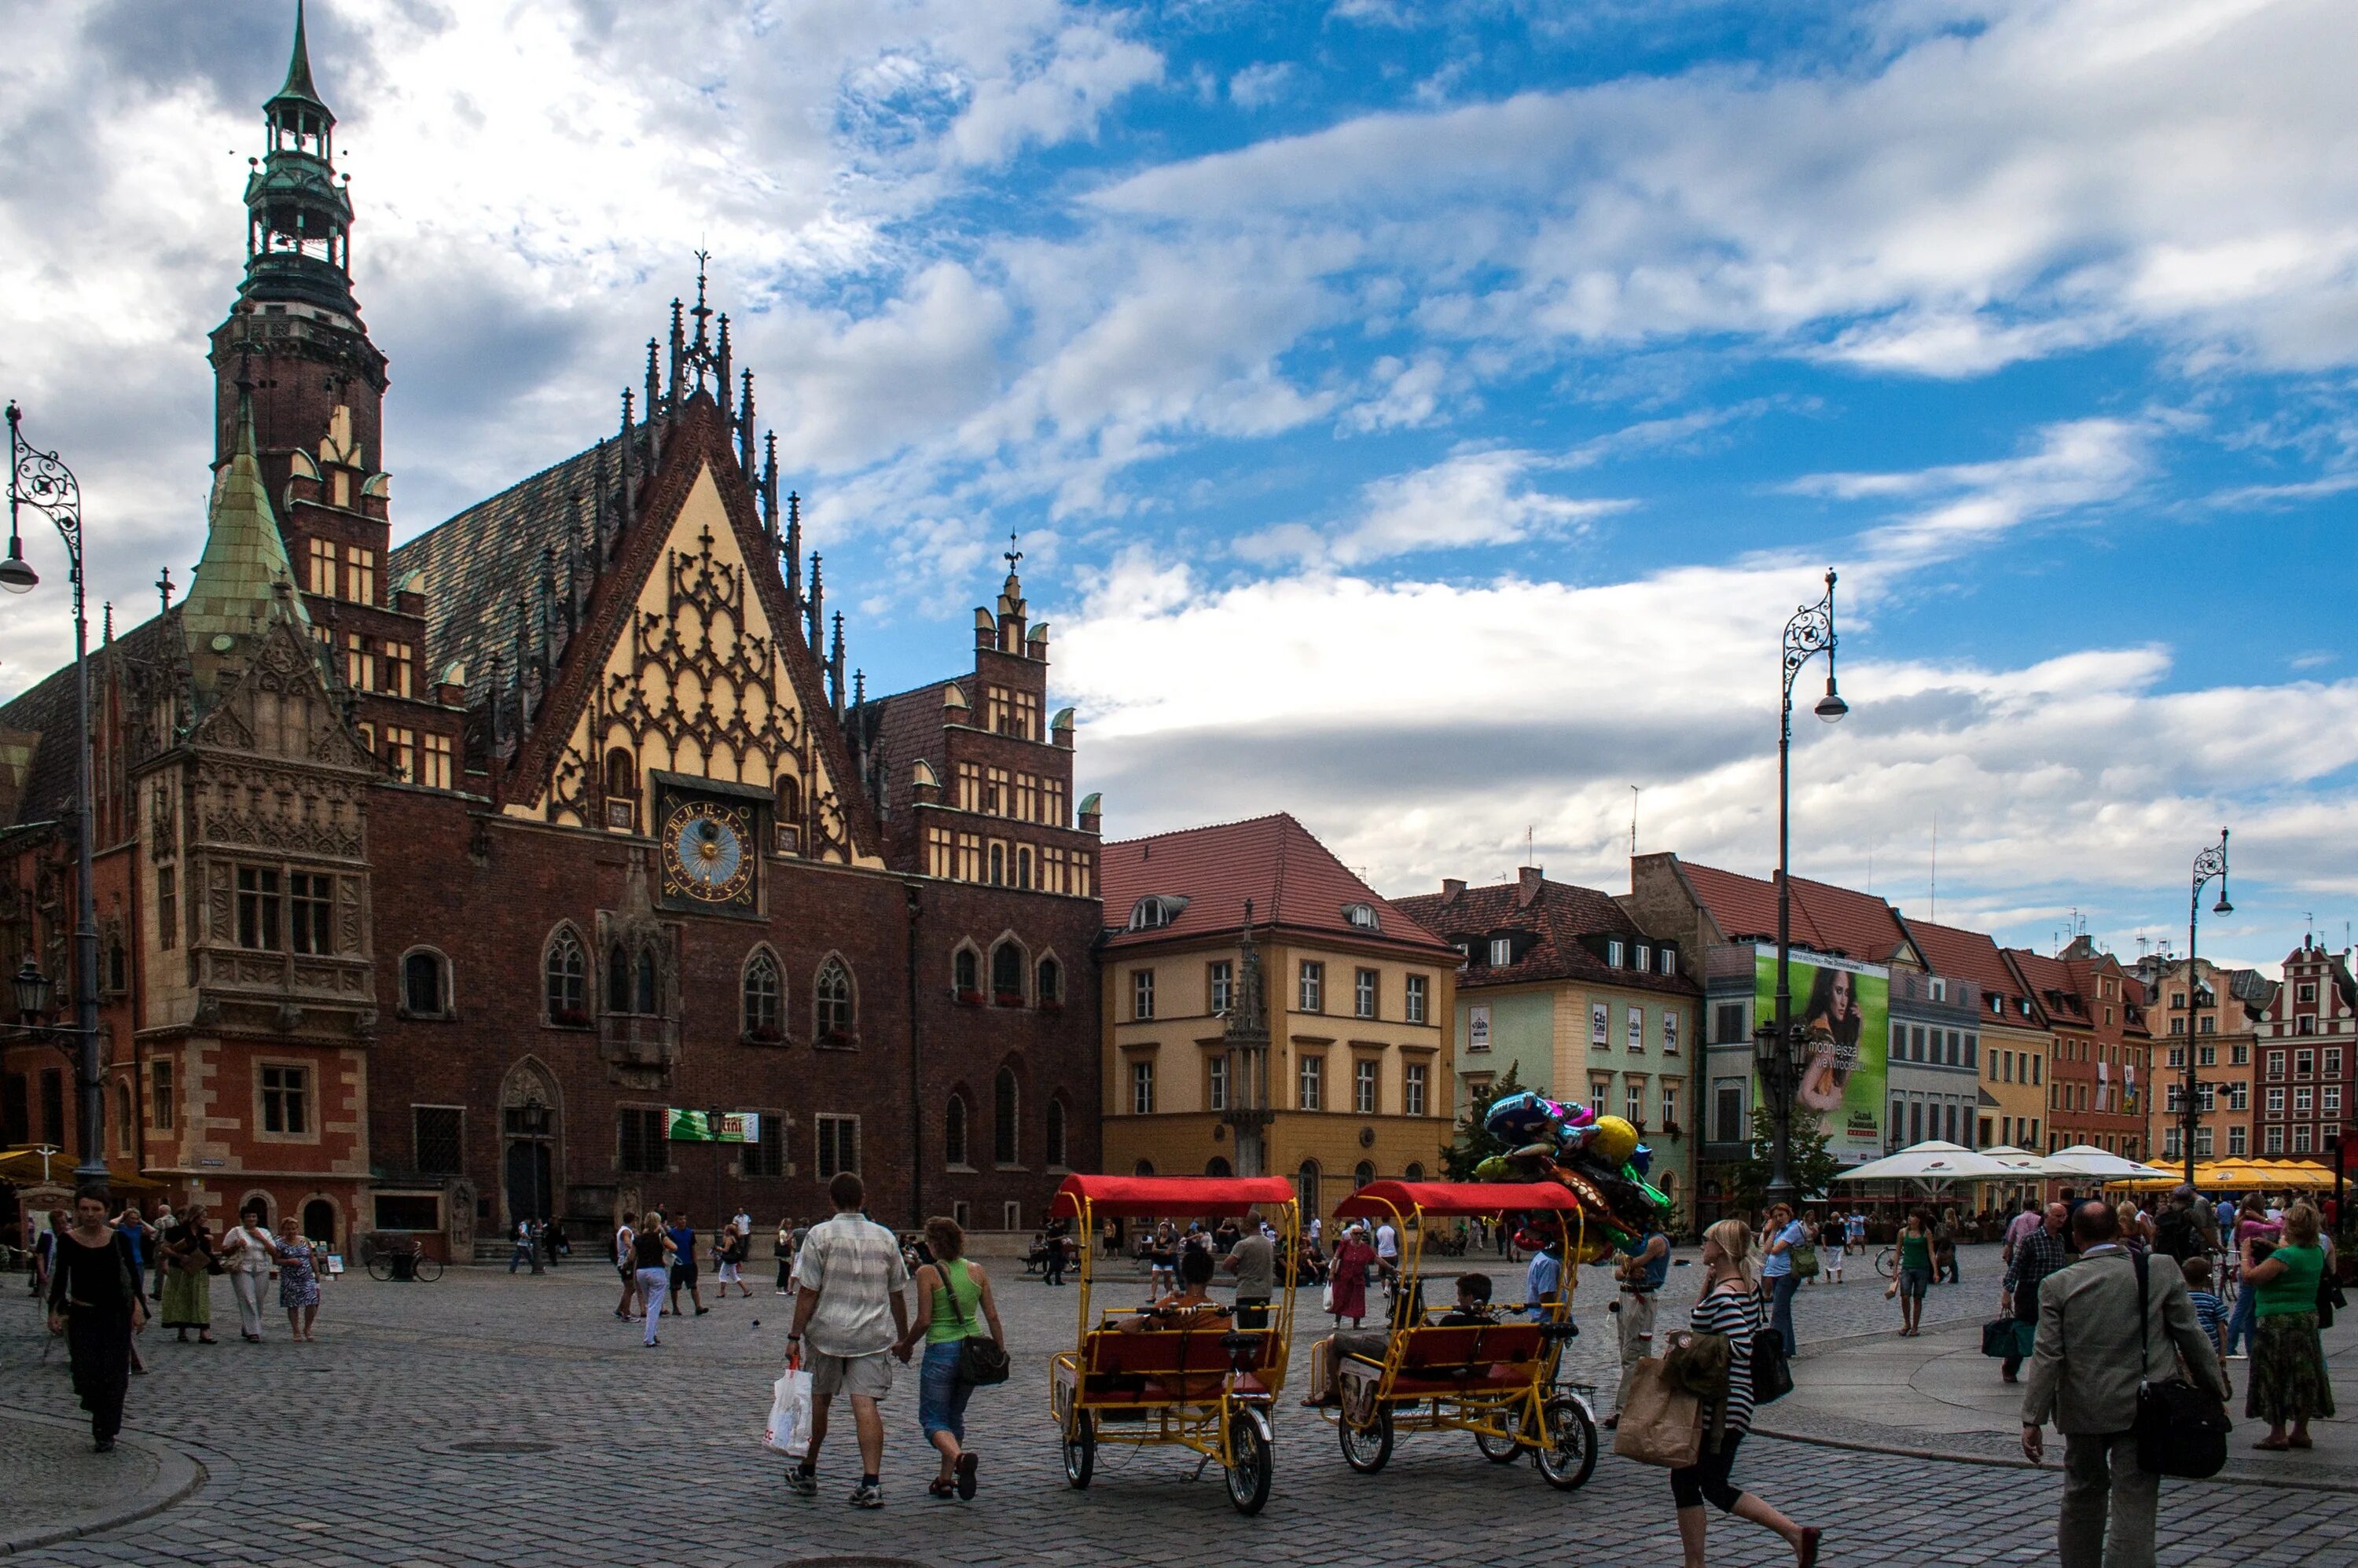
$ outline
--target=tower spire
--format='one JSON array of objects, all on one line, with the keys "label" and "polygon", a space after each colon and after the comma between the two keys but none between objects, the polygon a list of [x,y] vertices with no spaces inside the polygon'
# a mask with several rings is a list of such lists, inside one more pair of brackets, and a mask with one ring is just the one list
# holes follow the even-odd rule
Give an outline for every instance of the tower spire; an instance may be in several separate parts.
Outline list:
[{"label": "tower spire", "polygon": [[297,0],[296,24],[287,73],[282,87],[270,102],[273,107],[282,101],[291,100],[308,103],[325,113],[326,106],[315,89],[308,56],[304,0]]},{"label": "tower spire", "polygon": [[218,471],[209,505],[206,542],[182,608],[180,623],[201,702],[209,706],[228,676],[240,667],[267,628],[276,605],[284,603],[297,622],[308,627],[308,617],[300,596],[293,591],[293,572],[257,457],[250,384],[240,384],[236,432],[230,458]]}]

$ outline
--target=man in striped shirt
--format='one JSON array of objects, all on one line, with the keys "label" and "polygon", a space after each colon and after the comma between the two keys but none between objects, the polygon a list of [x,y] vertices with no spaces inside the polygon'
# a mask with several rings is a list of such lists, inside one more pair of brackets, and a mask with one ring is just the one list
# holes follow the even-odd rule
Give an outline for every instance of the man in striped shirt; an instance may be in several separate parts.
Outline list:
[{"label": "man in striped shirt", "polygon": [[816,1462],[827,1431],[830,1401],[838,1391],[850,1396],[862,1465],[861,1482],[848,1499],[855,1508],[882,1508],[880,1476],[883,1433],[880,1401],[892,1389],[891,1354],[908,1360],[908,1271],[892,1233],[863,1217],[864,1186],[858,1174],[843,1171],[833,1177],[827,1189],[838,1212],[830,1220],[812,1228],[797,1257],[795,1277],[800,1286],[789,1350],[807,1348],[812,1384],[810,1434],[806,1454],[788,1474],[789,1487],[803,1497],[817,1495]]}]

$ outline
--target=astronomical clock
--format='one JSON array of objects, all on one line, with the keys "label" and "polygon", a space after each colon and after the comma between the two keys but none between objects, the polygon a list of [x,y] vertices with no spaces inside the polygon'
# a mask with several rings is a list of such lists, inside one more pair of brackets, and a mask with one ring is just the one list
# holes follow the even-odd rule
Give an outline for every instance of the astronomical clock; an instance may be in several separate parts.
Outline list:
[{"label": "astronomical clock", "polygon": [[724,784],[658,774],[659,816],[655,825],[660,869],[661,902],[671,909],[692,912],[756,914],[759,909],[759,877],[768,799]]}]

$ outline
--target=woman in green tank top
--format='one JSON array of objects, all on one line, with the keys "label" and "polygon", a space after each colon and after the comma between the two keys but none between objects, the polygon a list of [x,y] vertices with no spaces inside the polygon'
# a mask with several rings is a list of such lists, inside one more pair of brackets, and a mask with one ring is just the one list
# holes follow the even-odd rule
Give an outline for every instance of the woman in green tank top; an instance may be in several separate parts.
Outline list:
[{"label": "woman in green tank top", "polygon": [[[2305,1449],[2312,1445],[2308,1428],[2311,1418],[2329,1418],[2337,1413],[2321,1344],[2318,1303],[2330,1253],[2320,1236],[2320,1217],[2315,1206],[2301,1201],[2284,1214],[2284,1241],[2244,1274],[2244,1290],[2256,1300],[2256,1325],[2247,1391],[2246,1416],[2269,1422],[2270,1431],[2255,1446],[2262,1450]],[[2256,1259],[2263,1249],[2255,1243],[2251,1249]]]},{"label": "woman in green tank top", "polygon": [[966,1407],[974,1387],[960,1377],[964,1339],[980,1334],[986,1323],[989,1337],[1004,1347],[1005,1337],[985,1270],[963,1258],[965,1238],[961,1227],[949,1218],[935,1217],[925,1225],[925,1242],[935,1260],[917,1271],[915,1281],[925,1312],[910,1325],[901,1348],[907,1350],[922,1339],[926,1346],[921,1372],[919,1418],[922,1431],[942,1456],[940,1476],[927,1487],[930,1497],[972,1498],[976,1489],[977,1458],[964,1444]]}]

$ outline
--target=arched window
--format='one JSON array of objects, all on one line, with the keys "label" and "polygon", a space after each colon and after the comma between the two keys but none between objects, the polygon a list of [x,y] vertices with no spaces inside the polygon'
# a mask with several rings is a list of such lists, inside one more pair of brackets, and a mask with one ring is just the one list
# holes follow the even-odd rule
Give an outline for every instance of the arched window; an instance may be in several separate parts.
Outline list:
[{"label": "arched window", "polygon": [[1406,1166],[1401,1180],[1411,1183],[1420,1183],[1425,1180],[1424,1169],[1421,1162],[1412,1162]]},{"label": "arched window", "polygon": [[1018,1127],[1018,1098],[1016,1078],[1011,1067],[1002,1066],[994,1077],[994,1159],[1001,1165],[1011,1165],[1017,1162],[1019,1152]]},{"label": "arched window", "polygon": [[1155,1174],[1155,1168],[1150,1160],[1141,1159],[1135,1162],[1134,1174],[1140,1176],[1152,1176]]},{"label": "arched window", "polygon": [[301,1225],[306,1238],[316,1243],[332,1245],[336,1238],[337,1209],[332,1202],[324,1198],[314,1198],[305,1204],[302,1210]]},{"label": "arched window", "polygon": [[1356,1165],[1354,1171],[1354,1184],[1355,1189],[1366,1187],[1376,1179],[1375,1166],[1369,1162],[1362,1161]]},{"label": "arched window", "polygon": [[971,947],[961,946],[954,955],[954,988],[961,993],[979,994],[980,989],[979,963],[979,954]]},{"label": "arched window", "polygon": [[410,1015],[419,1017],[440,1017],[448,1011],[447,964],[439,954],[428,949],[418,949],[403,957],[402,982],[403,1007]]},{"label": "arched window", "polygon": [[1060,1004],[1063,999],[1061,967],[1056,959],[1052,957],[1041,959],[1036,970],[1036,1000],[1043,1004]]},{"label": "arched window", "polygon": [[799,823],[802,814],[802,790],[798,780],[791,775],[779,775],[775,784],[775,809],[778,822],[788,824]]},{"label": "arched window", "polygon": [[606,1011],[617,1014],[632,1011],[632,966],[625,949],[621,943],[611,946],[607,965],[606,988]]},{"label": "arched window", "polygon": [[820,967],[814,989],[816,1036],[822,1041],[833,1038],[848,1039],[855,1033],[856,1009],[851,975],[839,958],[830,957]]},{"label": "arched window", "polygon": [[1005,885],[1005,849],[1003,845],[994,842],[989,847],[989,881],[993,885]]},{"label": "arched window", "polygon": [[117,937],[111,942],[106,952],[104,971],[105,977],[104,989],[113,992],[121,992],[128,989],[127,952],[122,941]]},{"label": "arched window", "polygon": [[1023,1000],[1023,979],[1024,960],[1022,949],[1013,941],[1003,941],[991,951],[991,978],[995,1001],[1001,1006],[1021,1006]]},{"label": "arched window", "polygon": [[1016,851],[1016,886],[1022,890],[1031,890],[1033,884],[1033,859],[1032,848],[1019,846]]},{"label": "arched window", "polygon": [[660,1011],[658,970],[655,956],[652,948],[643,948],[639,954],[635,968],[636,978],[635,993],[636,1010],[639,1013],[652,1015]]},{"label": "arched window", "polygon": [[1209,1177],[1226,1178],[1233,1174],[1229,1161],[1222,1156],[1215,1155],[1206,1162],[1205,1174]]},{"label": "arched window", "polygon": [[636,797],[636,772],[632,754],[628,750],[619,747],[609,750],[605,758],[604,793],[610,800],[632,801]]},{"label": "arched window", "polygon": [[116,1141],[119,1151],[127,1153],[131,1147],[134,1127],[132,1091],[128,1082],[118,1082],[116,1088]]},{"label": "arched window", "polygon": [[968,1112],[963,1096],[955,1093],[950,1097],[946,1108],[945,1132],[945,1159],[947,1165],[957,1167],[968,1165]]},{"label": "arched window", "polygon": [[1065,1109],[1061,1098],[1052,1097],[1045,1107],[1044,1162],[1052,1168],[1062,1169],[1067,1167]]},{"label": "arched window", "polygon": [[1302,1214],[1308,1218],[1324,1216],[1320,1199],[1321,1172],[1318,1162],[1314,1159],[1303,1161],[1299,1167],[1296,1179],[1298,1203]]},{"label": "arched window", "polygon": [[569,926],[560,926],[548,943],[544,960],[544,1000],[548,1021],[559,1023],[587,1023],[587,955],[578,936]]},{"label": "arched window", "polygon": [[777,1040],[784,1035],[784,1001],[782,971],[774,956],[765,947],[756,947],[746,961],[742,979],[742,1030],[748,1037],[762,1040]]}]

